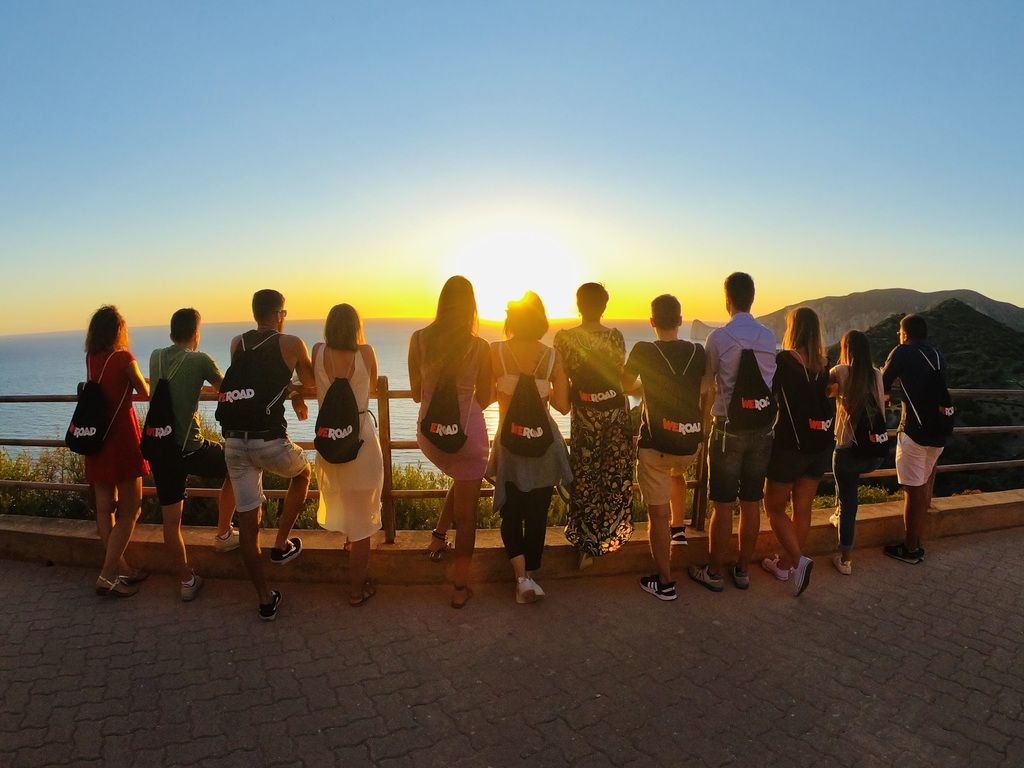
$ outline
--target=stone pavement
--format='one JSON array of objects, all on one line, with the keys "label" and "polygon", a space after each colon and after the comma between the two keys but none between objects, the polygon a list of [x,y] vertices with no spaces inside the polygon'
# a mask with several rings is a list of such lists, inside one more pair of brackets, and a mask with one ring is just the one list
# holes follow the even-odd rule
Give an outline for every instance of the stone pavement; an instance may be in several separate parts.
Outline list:
[{"label": "stone pavement", "polygon": [[1024,755],[1024,572],[1021,568],[1024,528],[933,541],[925,564],[910,567],[870,551],[856,551],[854,577],[841,577],[820,557],[808,593],[798,599],[758,569],[749,593],[730,588],[718,596],[686,581],[676,603],[662,603],[641,592],[631,576],[551,581],[545,603],[516,606],[510,585],[482,584],[465,610],[453,611],[440,587],[383,587],[368,605],[351,610],[338,586],[288,583],[277,622],[258,623],[251,587],[238,581],[210,581],[196,603],[180,604],[170,578],[153,576],[138,597],[122,601],[94,597],[92,571],[0,560],[0,597],[6,609],[0,628],[0,767],[41,766],[626,766],[1023,766]]}]

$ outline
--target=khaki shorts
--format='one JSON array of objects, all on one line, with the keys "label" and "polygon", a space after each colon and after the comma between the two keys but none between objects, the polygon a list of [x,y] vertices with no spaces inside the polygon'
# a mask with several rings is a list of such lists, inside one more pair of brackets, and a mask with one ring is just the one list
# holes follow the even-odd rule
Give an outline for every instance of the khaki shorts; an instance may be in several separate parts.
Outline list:
[{"label": "khaki shorts", "polygon": [[264,470],[286,478],[292,478],[302,473],[309,465],[301,448],[286,438],[272,440],[232,438],[226,438],[225,443],[225,458],[228,472],[235,494],[237,511],[246,512],[256,509],[266,500],[262,490],[262,476]]},{"label": "khaki shorts", "polygon": [[918,487],[926,485],[930,479],[939,457],[943,451],[943,447],[923,446],[918,444],[905,433],[901,432],[898,436],[897,441],[895,464],[899,483],[904,486],[911,487]]},{"label": "khaki shorts", "polygon": [[696,453],[682,456],[663,453],[654,449],[640,448],[637,453],[637,480],[644,502],[650,507],[670,504],[672,487],[672,477],[683,478],[695,459]]}]

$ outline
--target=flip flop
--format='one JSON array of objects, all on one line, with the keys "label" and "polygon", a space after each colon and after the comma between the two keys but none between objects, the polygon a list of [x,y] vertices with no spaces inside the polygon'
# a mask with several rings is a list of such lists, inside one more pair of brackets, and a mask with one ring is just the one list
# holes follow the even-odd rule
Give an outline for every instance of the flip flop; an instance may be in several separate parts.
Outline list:
[{"label": "flip flop", "polygon": [[[453,589],[453,595],[450,604],[453,609],[463,609],[473,595],[473,592],[470,587],[466,586],[461,587],[455,586]],[[457,601],[455,593],[463,593],[463,599]]]},{"label": "flip flop", "polygon": [[363,584],[361,597],[355,598],[350,594],[349,599],[349,603],[350,607],[359,607],[363,605],[376,594],[376,587],[370,579],[366,579]]}]

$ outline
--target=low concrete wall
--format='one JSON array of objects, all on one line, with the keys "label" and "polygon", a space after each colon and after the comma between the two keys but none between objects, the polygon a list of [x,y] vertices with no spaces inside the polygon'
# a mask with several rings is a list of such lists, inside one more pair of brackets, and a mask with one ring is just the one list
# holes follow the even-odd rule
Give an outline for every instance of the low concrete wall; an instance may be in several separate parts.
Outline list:
[{"label": "low concrete wall", "polygon": [[[30,560],[99,568],[103,556],[93,521],[64,520],[0,514],[0,558]],[[929,539],[1024,525],[1024,489],[936,498],[930,511]],[[384,544],[382,534],[375,539],[370,562],[370,575],[380,583],[411,584],[441,583],[450,579],[451,555],[443,565],[429,561],[424,553],[430,538],[429,532],[399,531],[395,545]],[[296,562],[280,568],[267,564],[268,577],[275,581],[308,581],[337,582],[346,579],[347,555],[342,551],[343,537],[336,533],[309,530],[295,532],[303,538],[304,552]],[[247,578],[238,553],[218,554],[212,549],[212,528],[186,526],[184,533],[192,566],[203,575],[219,578]],[[857,544],[861,548],[899,541],[902,534],[902,503],[863,505],[858,513]],[[596,559],[584,576],[647,572],[652,569],[645,523],[640,523],[631,541],[616,553]],[[472,579],[476,581],[507,581],[509,569],[497,530],[482,530],[478,532]],[[157,525],[138,525],[127,555],[131,561],[155,572],[171,572],[170,563],[162,543],[162,528]],[[565,541],[560,528],[550,528],[548,534],[542,573],[544,579],[578,577],[575,552]],[[811,555],[824,555],[836,549],[836,530],[827,522],[832,509],[815,511],[806,552]],[[689,530],[689,546],[673,548],[674,566],[707,562],[707,541],[705,532]],[[759,558],[776,551],[778,547],[766,519],[762,518],[757,550]],[[261,531],[261,545],[266,548],[273,544],[274,530]]]}]

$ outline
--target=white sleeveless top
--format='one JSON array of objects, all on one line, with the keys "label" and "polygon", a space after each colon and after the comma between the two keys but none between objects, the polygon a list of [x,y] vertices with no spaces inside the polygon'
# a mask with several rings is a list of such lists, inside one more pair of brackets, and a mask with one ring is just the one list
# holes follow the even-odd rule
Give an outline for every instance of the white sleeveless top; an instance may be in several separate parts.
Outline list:
[{"label": "white sleeveless top", "polygon": [[[543,345],[545,350],[541,356],[533,373],[540,398],[544,399],[549,396],[551,389],[551,377],[555,360],[555,356],[552,348]],[[505,360],[506,349],[514,362],[517,370],[520,369],[519,363],[511,349],[507,347],[507,342],[499,342],[499,357],[502,367],[502,374],[496,378],[497,391],[511,397],[514,393],[520,374],[516,371],[509,373]],[[547,370],[543,378],[537,378],[539,367],[547,359]]]}]

